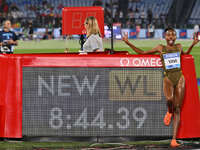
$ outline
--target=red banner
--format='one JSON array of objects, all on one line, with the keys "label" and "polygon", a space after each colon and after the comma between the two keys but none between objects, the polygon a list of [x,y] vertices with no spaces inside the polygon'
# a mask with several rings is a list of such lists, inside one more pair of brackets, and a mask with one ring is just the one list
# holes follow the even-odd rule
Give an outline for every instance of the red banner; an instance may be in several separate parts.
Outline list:
[{"label": "red banner", "polygon": [[97,19],[98,23],[102,36],[104,36],[104,17],[103,8],[101,7],[65,7],[62,12],[62,19],[63,17],[62,24],[62,34],[66,35],[81,34],[85,34],[84,22],[86,18],[90,16],[94,16]]}]

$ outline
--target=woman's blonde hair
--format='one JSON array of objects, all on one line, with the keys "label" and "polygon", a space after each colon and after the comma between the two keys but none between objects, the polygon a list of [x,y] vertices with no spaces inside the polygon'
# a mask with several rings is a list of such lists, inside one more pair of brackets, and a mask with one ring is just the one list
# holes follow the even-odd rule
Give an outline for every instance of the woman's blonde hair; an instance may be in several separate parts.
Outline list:
[{"label": "woman's blonde hair", "polygon": [[97,19],[95,17],[91,16],[89,18],[88,16],[85,20],[84,24],[87,24],[88,25],[87,32],[87,37],[88,37],[92,34],[99,34],[101,36],[100,30],[98,24]]}]

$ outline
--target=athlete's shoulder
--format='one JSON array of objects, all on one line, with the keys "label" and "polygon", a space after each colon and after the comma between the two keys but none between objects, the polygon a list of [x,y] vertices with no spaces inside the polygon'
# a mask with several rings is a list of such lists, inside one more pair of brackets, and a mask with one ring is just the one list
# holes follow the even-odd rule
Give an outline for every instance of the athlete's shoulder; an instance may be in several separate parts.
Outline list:
[{"label": "athlete's shoulder", "polygon": [[158,51],[161,52],[163,51],[161,50],[163,50],[165,46],[163,44],[159,44],[157,47]]},{"label": "athlete's shoulder", "polygon": [[176,46],[178,49],[178,50],[182,51],[183,49],[181,44],[179,43],[177,43]]},{"label": "athlete's shoulder", "polygon": [[165,46],[163,44],[159,44],[158,47],[163,48]]},{"label": "athlete's shoulder", "polygon": [[179,48],[182,48],[182,45],[180,43],[176,43],[175,46]]}]

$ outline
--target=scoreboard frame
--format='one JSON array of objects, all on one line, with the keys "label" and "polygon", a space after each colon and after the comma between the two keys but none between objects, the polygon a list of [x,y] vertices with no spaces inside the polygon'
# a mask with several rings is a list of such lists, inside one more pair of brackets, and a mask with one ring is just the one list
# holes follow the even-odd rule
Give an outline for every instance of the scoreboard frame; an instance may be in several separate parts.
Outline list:
[{"label": "scoreboard frame", "polygon": [[[23,86],[22,82],[23,78],[23,67],[59,67],[71,67],[75,68],[82,67],[88,67],[107,68],[111,67],[114,68],[118,67],[123,68],[130,67],[143,68],[150,67],[154,68],[158,68],[162,67],[160,64],[160,57],[157,55],[133,55],[122,53],[118,53],[111,55],[104,53],[92,53],[87,55],[71,54],[8,54],[0,54],[0,67],[2,72],[0,80],[1,87],[0,98],[0,137],[11,138],[22,138],[22,115],[23,109],[22,105],[23,97],[23,91],[22,93]],[[200,104],[196,75],[193,56],[189,55],[183,55],[181,59],[182,69],[186,82],[186,87],[184,100],[181,112],[181,120],[180,127],[178,133],[178,138],[191,138],[200,137],[200,110],[199,112]]]}]

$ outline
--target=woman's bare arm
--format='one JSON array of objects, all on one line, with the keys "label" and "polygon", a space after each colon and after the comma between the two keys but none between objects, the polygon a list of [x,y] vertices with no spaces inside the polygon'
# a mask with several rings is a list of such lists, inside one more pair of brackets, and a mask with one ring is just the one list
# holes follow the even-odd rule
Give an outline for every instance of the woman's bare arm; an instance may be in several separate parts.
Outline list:
[{"label": "woman's bare arm", "polygon": [[144,51],[138,48],[134,45],[128,41],[128,34],[125,34],[122,39],[127,45],[137,53],[140,54],[154,54],[158,52],[161,52],[162,48],[162,45],[158,45],[158,46],[150,50]]}]

